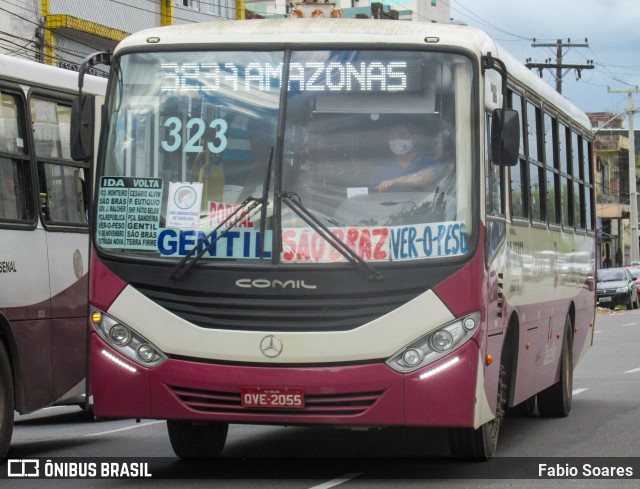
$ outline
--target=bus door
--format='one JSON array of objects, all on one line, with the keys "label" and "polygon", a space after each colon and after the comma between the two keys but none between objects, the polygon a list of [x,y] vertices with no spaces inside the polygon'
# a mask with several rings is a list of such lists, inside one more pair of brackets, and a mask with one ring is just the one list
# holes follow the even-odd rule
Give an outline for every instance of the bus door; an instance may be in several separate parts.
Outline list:
[{"label": "bus door", "polygon": [[49,278],[51,291],[51,341],[53,396],[56,401],[83,394],[86,363],[86,320],[88,293],[88,192],[89,168],[83,163],[74,162],[71,158],[70,141],[70,126],[71,108],[70,103],[53,100],[35,95],[30,98],[30,103],[40,196],[40,215],[46,234]]}]

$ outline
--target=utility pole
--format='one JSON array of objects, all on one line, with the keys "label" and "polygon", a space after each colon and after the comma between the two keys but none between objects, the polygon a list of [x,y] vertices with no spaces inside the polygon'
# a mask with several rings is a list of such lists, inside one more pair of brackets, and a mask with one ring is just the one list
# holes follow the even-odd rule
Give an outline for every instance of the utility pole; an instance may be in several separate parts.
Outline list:
[{"label": "utility pole", "polygon": [[627,93],[629,106],[626,111],[628,116],[629,146],[629,181],[630,215],[631,241],[630,251],[631,257],[631,263],[640,259],[639,253],[638,218],[638,207],[637,192],[636,173],[635,150],[634,117],[636,111],[633,97],[633,93],[639,93],[640,89],[636,86],[635,88],[623,90],[614,90],[608,89],[608,93]]},{"label": "utility pole", "polygon": [[44,55],[45,43],[45,37],[44,18],[41,18],[35,30],[35,49],[36,53],[35,58],[37,62],[41,63],[45,63]]},{"label": "utility pole", "polygon": [[[532,47],[556,47],[556,62],[551,64],[551,59],[547,59],[544,63],[532,63],[530,57],[525,64],[529,69],[537,68],[541,77],[544,69],[550,69],[555,68],[556,91],[562,94],[562,79],[570,69],[576,70],[577,78],[581,78],[581,71],[584,69],[594,69],[593,61],[589,59],[587,64],[563,64],[564,53],[562,49],[576,47],[589,47],[587,38],[584,43],[571,43],[571,39],[567,39],[567,43],[563,43],[563,39],[557,39],[556,43],[536,43],[535,38]],[[564,73],[563,74],[563,69],[567,69]]]}]

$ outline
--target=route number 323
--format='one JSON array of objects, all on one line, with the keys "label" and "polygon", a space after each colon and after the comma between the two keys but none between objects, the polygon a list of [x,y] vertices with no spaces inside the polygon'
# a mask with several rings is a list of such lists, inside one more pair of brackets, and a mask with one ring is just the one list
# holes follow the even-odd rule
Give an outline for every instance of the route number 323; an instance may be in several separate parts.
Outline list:
[{"label": "route number 323", "polygon": [[[187,134],[193,133],[186,142],[183,151],[186,153],[202,153],[205,146],[198,144],[206,131],[207,125],[203,119],[199,118],[191,118],[186,122],[185,126]],[[162,140],[161,145],[162,149],[168,152],[173,152],[181,148],[183,143],[182,130],[183,124],[181,119],[177,117],[168,117],[164,123],[164,127],[168,128],[168,134],[166,134],[166,139]],[[209,123],[208,127],[214,131],[215,136],[213,141],[208,141],[206,145],[209,151],[215,154],[221,153],[226,147],[228,142],[226,134],[228,127],[227,122],[223,119],[214,119]]]}]

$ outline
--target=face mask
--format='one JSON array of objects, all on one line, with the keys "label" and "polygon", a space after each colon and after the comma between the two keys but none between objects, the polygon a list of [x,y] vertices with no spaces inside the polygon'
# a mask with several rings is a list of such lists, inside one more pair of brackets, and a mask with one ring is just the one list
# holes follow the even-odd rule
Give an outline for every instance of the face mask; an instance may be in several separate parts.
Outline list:
[{"label": "face mask", "polygon": [[410,152],[413,148],[413,144],[411,139],[394,139],[388,142],[391,150],[394,154],[399,156],[404,155]]}]

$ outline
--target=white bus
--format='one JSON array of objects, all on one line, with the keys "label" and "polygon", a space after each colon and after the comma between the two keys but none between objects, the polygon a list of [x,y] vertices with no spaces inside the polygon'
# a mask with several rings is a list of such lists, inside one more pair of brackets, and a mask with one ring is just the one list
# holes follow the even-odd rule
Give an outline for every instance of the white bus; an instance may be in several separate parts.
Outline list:
[{"label": "white bus", "polygon": [[571,408],[572,370],[592,342],[595,305],[594,193],[590,126],[586,115],[525,68],[483,32],[463,26],[383,21],[301,19],[214,23],[154,29],[129,36],[114,52],[96,180],[97,204],[93,210],[91,376],[97,416],[167,419],[171,445],[180,457],[220,455],[231,423],[342,425],[355,427],[448,426],[452,455],[487,459],[493,455],[504,413],[509,409],[541,415],[566,416]]},{"label": "white bus", "polygon": [[[72,161],[70,135],[71,105],[78,92],[78,73],[0,54],[0,426],[0,458],[6,455],[12,435],[14,412],[25,413],[59,402],[84,402],[86,367],[86,326],[88,287],[88,224],[91,169],[89,164]],[[103,100],[107,80],[88,76],[86,91],[96,103]]]}]

